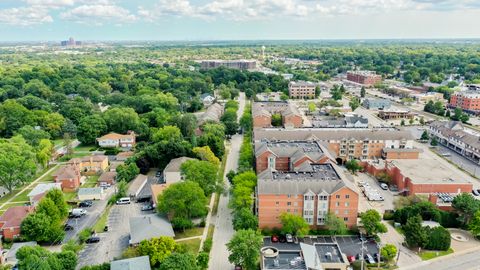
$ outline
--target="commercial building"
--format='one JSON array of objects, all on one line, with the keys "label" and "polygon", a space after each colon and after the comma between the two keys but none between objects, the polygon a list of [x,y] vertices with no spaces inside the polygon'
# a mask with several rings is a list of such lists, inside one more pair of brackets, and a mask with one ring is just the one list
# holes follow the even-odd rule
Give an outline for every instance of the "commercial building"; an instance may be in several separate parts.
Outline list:
[{"label": "commercial building", "polygon": [[449,107],[454,108],[458,107],[465,111],[473,113],[477,113],[480,112],[480,93],[479,93],[475,91],[461,91],[455,93],[451,95],[450,100]]},{"label": "commercial building", "polygon": [[371,71],[348,71],[347,74],[347,80],[360,84],[367,86],[373,86],[378,83],[379,83],[383,80],[382,79],[381,75],[377,75],[375,72]]},{"label": "commercial building", "polygon": [[273,102],[254,102],[252,108],[253,128],[259,128],[272,127],[272,116],[277,115],[281,116],[282,126],[291,128],[295,126],[295,128],[303,126],[303,118],[297,107],[293,104],[289,102],[285,101],[279,101]]},{"label": "commercial building", "polygon": [[477,133],[465,127],[464,124],[458,121],[435,121],[429,124],[429,132],[430,136],[436,138],[439,143],[453,150],[464,157],[480,165],[480,135]]},{"label": "commercial building", "polygon": [[407,110],[395,109],[389,109],[385,110],[379,110],[378,114],[379,118],[383,119],[384,120],[406,119],[413,119],[415,115],[415,114]]},{"label": "commercial building", "polygon": [[110,133],[98,138],[97,139],[99,146],[105,148],[116,148],[116,147],[129,149],[135,146],[136,142],[136,137],[135,132],[131,131],[126,134]]},{"label": "commercial building", "polygon": [[81,46],[82,44],[82,42],[80,41],[74,41],[76,40],[72,37],[71,37],[67,40],[61,41],[60,45],[65,47],[66,45],[66,47],[75,46]]},{"label": "commercial building", "polygon": [[251,70],[256,68],[256,61],[254,60],[205,60],[201,61],[201,69],[205,70],[212,69],[220,67],[224,67],[243,70]]},{"label": "commercial building", "polygon": [[368,128],[368,119],[362,116],[354,115],[346,115],[343,117],[319,116],[312,116],[310,120],[312,127],[319,128]]},{"label": "commercial building", "polygon": [[436,102],[437,101],[444,101],[443,95],[442,93],[434,92],[429,92],[425,93],[422,93],[410,95],[415,99],[416,102],[425,104],[429,102],[430,101]]},{"label": "commercial building", "polygon": [[330,160],[334,160],[330,155],[324,146],[315,141],[274,141],[270,142],[264,141],[255,143],[256,171],[259,173],[269,168],[280,171],[297,171],[304,166],[308,166],[312,163],[324,163]]},{"label": "commercial building", "polygon": [[277,129],[269,128],[267,129],[258,129],[254,130],[254,138],[255,142],[294,141],[316,141],[326,146],[328,150],[339,164],[351,159],[375,159],[382,158],[383,151],[388,151],[391,155],[395,152],[401,152],[400,158],[418,159],[419,150],[413,147],[414,138],[409,131],[401,131],[393,129],[369,130],[371,129],[329,129],[311,128],[289,129]]},{"label": "commercial building", "polygon": [[323,164],[306,164],[296,171],[277,171],[271,168],[265,170],[258,175],[258,179],[256,191],[256,204],[259,223],[259,228],[281,228],[282,224],[279,216],[283,213],[289,213],[301,216],[313,227],[323,226],[328,213],[334,214],[345,222],[350,227],[357,225],[358,198],[358,194],[352,186],[352,182],[346,178],[338,167],[330,162]]},{"label": "commercial building", "polygon": [[365,170],[372,175],[376,175],[379,173],[386,173],[391,177],[393,185],[397,186],[398,190],[405,195],[425,194],[428,195],[432,193],[451,193],[456,194],[464,192],[472,192],[473,184],[476,180],[464,173],[454,168],[447,167],[443,162],[439,162],[439,160],[426,158],[422,158],[418,160],[399,159],[401,160],[381,160],[374,162],[363,163]]},{"label": "commercial building", "polygon": [[391,104],[389,100],[385,99],[381,99],[367,98],[369,99],[364,99],[362,103],[362,106],[368,109],[375,110],[382,110],[389,109],[391,106]]},{"label": "commercial building", "polygon": [[288,84],[289,96],[290,98],[294,98],[311,99],[315,98],[315,96],[316,84],[312,82],[302,81],[293,81]]},{"label": "commercial building", "polygon": [[20,227],[22,222],[29,214],[34,212],[34,207],[30,206],[12,206],[7,209],[0,217],[0,231],[3,239],[12,240],[20,236],[21,232]]}]

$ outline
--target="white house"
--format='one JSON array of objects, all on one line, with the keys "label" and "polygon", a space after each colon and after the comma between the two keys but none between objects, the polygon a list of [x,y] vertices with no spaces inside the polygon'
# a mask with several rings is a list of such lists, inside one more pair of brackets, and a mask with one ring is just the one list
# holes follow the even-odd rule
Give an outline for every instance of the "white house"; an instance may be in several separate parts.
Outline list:
[{"label": "white house", "polygon": [[98,138],[97,139],[99,146],[105,148],[113,148],[117,147],[130,149],[131,148],[135,146],[136,142],[136,137],[134,132],[132,131],[125,135],[116,133],[110,133]]}]

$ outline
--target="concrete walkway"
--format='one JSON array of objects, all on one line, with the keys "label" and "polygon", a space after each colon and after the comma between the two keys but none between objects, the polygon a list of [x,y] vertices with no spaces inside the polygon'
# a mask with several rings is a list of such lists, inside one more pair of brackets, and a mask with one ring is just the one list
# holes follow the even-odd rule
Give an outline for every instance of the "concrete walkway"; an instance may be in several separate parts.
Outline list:
[{"label": "concrete walkway", "polygon": [[404,236],[399,233],[395,230],[393,226],[386,222],[383,222],[387,228],[387,233],[379,234],[380,240],[381,238],[381,243],[385,243],[392,244],[396,246],[400,253],[398,264],[399,267],[403,267],[415,264],[421,262],[421,258],[409,249],[402,245],[404,241]]},{"label": "concrete walkway", "polygon": [[[232,213],[228,206],[228,203],[230,199],[230,193],[226,192],[220,196],[217,214],[215,218],[215,228],[213,236],[213,245],[210,253],[209,270],[227,270],[234,269],[234,267],[228,260],[229,253],[226,247],[226,245],[233,236],[234,232],[232,221]],[[230,185],[228,181],[226,181],[226,174],[231,170],[237,171],[238,166],[239,152],[243,139],[243,135],[238,134],[231,137],[231,147],[227,159],[224,174],[225,188],[227,191],[230,189]],[[237,113],[237,117],[239,120],[243,113],[245,106],[245,95],[241,91],[239,99],[239,109]]]}]

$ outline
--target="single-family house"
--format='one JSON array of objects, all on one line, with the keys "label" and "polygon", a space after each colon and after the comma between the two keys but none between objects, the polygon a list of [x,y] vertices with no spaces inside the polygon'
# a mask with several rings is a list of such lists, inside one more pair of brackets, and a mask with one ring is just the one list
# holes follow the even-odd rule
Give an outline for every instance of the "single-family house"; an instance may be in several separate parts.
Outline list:
[{"label": "single-family house", "polygon": [[144,215],[129,218],[130,232],[130,238],[129,245],[136,245],[144,240],[149,240],[153,238],[164,236],[173,237],[175,236],[172,225],[166,218],[158,216],[157,214],[152,214],[148,215]]},{"label": "single-family house", "polygon": [[135,146],[136,142],[136,136],[134,132],[130,131],[126,134],[120,134],[112,132],[96,139],[100,147],[107,148],[115,148],[117,147],[122,148],[129,149]]},{"label": "single-family house", "polygon": [[182,180],[181,169],[181,165],[185,162],[189,160],[193,160],[193,158],[185,157],[180,157],[171,160],[164,169],[163,172],[164,182],[169,184],[178,182]]},{"label": "single-family house", "polygon": [[90,155],[92,156],[88,156],[79,158],[74,158],[68,161],[67,165],[73,165],[78,166],[79,169],[81,173],[90,174],[99,173],[103,172],[107,169],[109,165],[109,161],[107,156],[103,155]]},{"label": "single-family house", "polygon": [[94,187],[92,188],[79,188],[78,191],[77,195],[79,200],[103,200],[105,197],[104,189],[100,187]]},{"label": "single-family house", "polygon": [[151,270],[149,258],[149,256],[140,256],[142,257],[137,257],[120,260],[110,262],[110,270]]},{"label": "single-family house", "polygon": [[14,206],[7,209],[7,211],[3,213],[0,217],[0,231],[4,239],[11,240],[21,235],[20,225],[26,216],[34,211],[34,207],[30,206]]},{"label": "single-family house", "polygon": [[46,193],[51,190],[56,188],[61,190],[61,183],[40,183],[27,194],[27,197],[29,197],[30,204],[33,206],[36,206]]},{"label": "single-family house", "polygon": [[101,185],[113,185],[115,182],[116,177],[117,173],[114,171],[108,171],[110,172],[106,172],[102,173],[98,179],[98,183]]},{"label": "single-family house", "polygon": [[130,151],[124,151],[126,152],[121,152],[117,154],[115,160],[118,161],[124,161],[133,156],[134,154],[134,152]]},{"label": "single-family house", "polygon": [[211,105],[212,105],[215,100],[215,97],[212,95],[208,93],[205,93],[201,95],[200,98],[204,106],[207,107]]},{"label": "single-family house", "polygon": [[84,177],[81,175],[79,167],[75,165],[71,164],[70,165],[66,165],[61,167],[52,175],[55,182],[57,183],[61,183],[62,190],[66,192],[69,192],[76,191],[84,181]]},{"label": "single-family house", "polygon": [[163,191],[170,185],[167,183],[163,183],[165,184],[154,184],[150,185],[150,190],[151,188],[153,206],[156,207],[158,203],[158,196],[163,193]]},{"label": "single-family house", "polygon": [[18,251],[21,247],[28,246],[34,247],[37,246],[37,242],[35,241],[32,241],[28,242],[23,242],[13,243],[9,250],[8,251],[5,255],[4,260],[4,264],[12,265],[13,266],[17,264],[18,262],[16,255]]}]

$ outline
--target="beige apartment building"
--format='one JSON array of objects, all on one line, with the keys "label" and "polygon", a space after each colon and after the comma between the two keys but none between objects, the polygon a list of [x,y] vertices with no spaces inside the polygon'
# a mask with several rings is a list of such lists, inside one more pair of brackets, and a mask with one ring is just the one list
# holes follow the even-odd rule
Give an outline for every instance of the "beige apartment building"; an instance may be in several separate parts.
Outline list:
[{"label": "beige apartment building", "polygon": [[290,82],[288,87],[289,89],[289,97],[292,98],[311,99],[315,98],[315,96],[316,84],[311,82],[302,81],[299,81],[295,82]]}]

